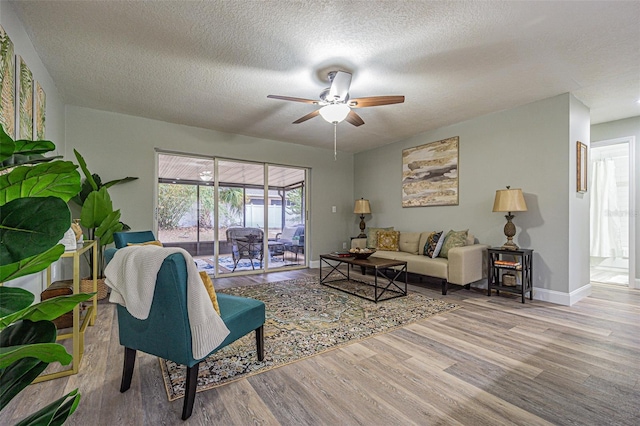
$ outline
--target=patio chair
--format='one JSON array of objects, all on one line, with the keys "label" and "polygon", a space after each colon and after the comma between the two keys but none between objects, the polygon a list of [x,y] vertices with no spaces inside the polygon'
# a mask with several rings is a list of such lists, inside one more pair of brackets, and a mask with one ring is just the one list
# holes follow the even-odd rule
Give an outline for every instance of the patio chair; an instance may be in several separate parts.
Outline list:
[{"label": "patio chair", "polygon": [[226,230],[227,241],[231,242],[231,249],[234,266],[232,272],[238,267],[240,260],[245,259],[249,260],[253,269],[255,270],[254,260],[258,260],[261,268],[264,256],[264,250],[263,246],[264,232],[260,228],[245,227],[241,228],[230,228]]}]

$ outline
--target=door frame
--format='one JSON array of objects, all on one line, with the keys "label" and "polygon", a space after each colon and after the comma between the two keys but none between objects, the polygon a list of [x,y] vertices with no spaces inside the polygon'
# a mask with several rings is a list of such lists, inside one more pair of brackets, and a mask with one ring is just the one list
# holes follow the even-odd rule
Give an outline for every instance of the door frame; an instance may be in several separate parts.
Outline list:
[{"label": "door frame", "polygon": [[629,244],[629,262],[628,269],[629,279],[628,288],[640,288],[640,281],[636,277],[636,215],[636,171],[635,136],[624,137],[591,142],[590,149],[621,144],[625,143],[628,144],[629,164],[629,210],[628,214]]}]

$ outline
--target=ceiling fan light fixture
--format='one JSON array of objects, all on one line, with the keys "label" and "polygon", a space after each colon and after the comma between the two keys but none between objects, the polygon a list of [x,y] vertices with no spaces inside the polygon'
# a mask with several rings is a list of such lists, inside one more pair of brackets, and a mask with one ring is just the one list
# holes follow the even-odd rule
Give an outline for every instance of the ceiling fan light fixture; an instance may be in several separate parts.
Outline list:
[{"label": "ceiling fan light fixture", "polygon": [[341,104],[333,104],[327,105],[323,107],[319,110],[320,115],[329,123],[337,123],[341,122],[346,118],[350,111],[350,109],[348,105],[340,103]]}]

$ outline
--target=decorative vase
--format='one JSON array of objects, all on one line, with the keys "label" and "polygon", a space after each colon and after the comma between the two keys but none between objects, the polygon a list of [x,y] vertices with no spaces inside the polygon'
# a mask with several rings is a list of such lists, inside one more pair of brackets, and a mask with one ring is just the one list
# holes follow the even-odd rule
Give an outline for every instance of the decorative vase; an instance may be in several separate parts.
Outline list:
[{"label": "decorative vase", "polygon": [[83,232],[80,223],[80,219],[73,219],[71,226],[75,234],[77,243],[82,243],[83,241]]}]

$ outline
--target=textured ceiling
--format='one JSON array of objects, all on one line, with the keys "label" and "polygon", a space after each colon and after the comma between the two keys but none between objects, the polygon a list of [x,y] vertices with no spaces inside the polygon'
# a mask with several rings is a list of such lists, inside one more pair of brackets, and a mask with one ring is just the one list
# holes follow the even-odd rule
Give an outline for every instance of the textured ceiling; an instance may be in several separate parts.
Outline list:
[{"label": "textured ceiling", "polygon": [[338,149],[356,152],[391,143],[425,131],[570,91],[590,108],[593,123],[640,115],[640,1],[563,2],[423,1],[66,1],[10,1],[66,103],[239,134],[333,149],[333,126],[318,117],[297,125],[290,123],[317,108],[313,105],[267,99],[268,93],[315,99],[328,84],[324,79],[328,70],[339,69],[353,72],[350,96],[406,95],[405,103],[356,110],[366,124],[357,128],[343,122],[338,127]]}]

